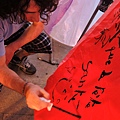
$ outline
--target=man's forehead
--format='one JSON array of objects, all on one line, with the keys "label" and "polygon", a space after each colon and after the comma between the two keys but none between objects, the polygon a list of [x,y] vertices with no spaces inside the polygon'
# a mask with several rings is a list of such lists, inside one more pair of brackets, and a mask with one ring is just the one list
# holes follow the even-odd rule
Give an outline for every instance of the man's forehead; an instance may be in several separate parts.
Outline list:
[{"label": "man's forehead", "polygon": [[28,11],[29,9],[32,10],[32,9],[35,10],[36,8],[37,12],[40,8],[36,3],[34,0],[30,0],[30,5],[29,3]]},{"label": "man's forehead", "polygon": [[34,0],[30,0],[30,4],[29,5],[33,7],[33,6],[37,6],[36,2]]}]

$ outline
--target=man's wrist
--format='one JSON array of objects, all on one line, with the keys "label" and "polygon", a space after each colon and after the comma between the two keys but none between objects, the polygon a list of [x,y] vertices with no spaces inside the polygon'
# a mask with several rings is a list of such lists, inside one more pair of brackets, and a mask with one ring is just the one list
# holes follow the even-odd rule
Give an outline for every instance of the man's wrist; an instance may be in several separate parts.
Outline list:
[{"label": "man's wrist", "polygon": [[22,90],[22,93],[25,97],[26,95],[26,93],[28,89],[29,89],[32,84],[33,86],[33,83],[29,82],[25,82],[25,83]]},{"label": "man's wrist", "polygon": [[25,95],[25,91],[26,87],[29,83],[30,82],[25,82],[25,83],[22,90],[22,94]]}]

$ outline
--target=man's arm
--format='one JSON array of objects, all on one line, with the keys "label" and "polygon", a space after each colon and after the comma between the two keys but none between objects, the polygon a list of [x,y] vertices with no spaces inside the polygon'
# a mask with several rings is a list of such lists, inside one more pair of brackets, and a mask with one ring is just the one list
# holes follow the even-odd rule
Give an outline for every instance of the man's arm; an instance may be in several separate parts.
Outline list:
[{"label": "man's arm", "polygon": [[30,42],[39,36],[43,30],[44,26],[45,25],[41,22],[35,22],[30,26],[29,26],[21,36],[15,41],[6,46],[6,55],[7,59],[6,63],[8,64],[12,58],[14,54],[14,52],[20,48],[24,45]]},{"label": "man's arm", "polygon": [[22,87],[24,86],[25,82],[13,71],[9,69],[5,63],[5,56],[1,56],[3,57],[0,57],[0,62],[1,60],[0,65],[0,82],[6,86],[12,89],[13,89],[21,94],[22,94]]},{"label": "man's arm", "polygon": [[14,41],[16,42],[11,43],[11,47],[12,45],[17,51],[18,49],[19,48],[26,44],[27,43],[31,42],[33,40],[38,37],[43,30],[44,28],[44,24],[41,22],[33,22],[25,31],[18,39],[19,40]]},{"label": "man's arm", "polygon": [[[1,56],[3,57],[0,57],[0,83],[1,83],[7,87],[14,90],[15,91],[21,94],[23,94],[22,91],[23,93],[24,86],[26,82],[19,77],[15,72],[9,69],[5,63],[5,56]],[[24,93],[28,107],[32,108],[30,109],[40,110],[44,108],[45,108],[51,104],[46,102],[45,102],[41,100],[40,101],[40,97],[46,97],[44,98],[49,99],[49,94],[43,89],[37,85],[35,85],[32,83],[28,83],[25,88]]]}]

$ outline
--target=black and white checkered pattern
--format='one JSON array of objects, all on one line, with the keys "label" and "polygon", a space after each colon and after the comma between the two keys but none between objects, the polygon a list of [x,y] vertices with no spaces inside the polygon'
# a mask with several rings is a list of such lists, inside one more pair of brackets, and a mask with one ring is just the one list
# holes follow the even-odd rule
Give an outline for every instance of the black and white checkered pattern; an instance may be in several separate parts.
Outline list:
[{"label": "black and white checkered pattern", "polygon": [[51,45],[50,40],[50,39],[47,35],[46,33],[42,32],[36,39],[29,43],[23,46],[22,49],[23,49],[30,53],[52,53]]}]

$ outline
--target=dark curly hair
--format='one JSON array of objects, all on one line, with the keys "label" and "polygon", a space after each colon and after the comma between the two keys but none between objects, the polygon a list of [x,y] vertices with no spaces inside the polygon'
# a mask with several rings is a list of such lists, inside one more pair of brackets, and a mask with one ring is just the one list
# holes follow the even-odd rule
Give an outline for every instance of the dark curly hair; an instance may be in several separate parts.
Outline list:
[{"label": "dark curly hair", "polygon": [[[27,9],[29,5],[30,1],[31,0],[0,0],[0,16],[3,20],[4,19],[10,18],[10,20],[12,23],[15,22],[19,23],[24,21],[25,19],[25,15],[24,13]],[[40,18],[46,21],[46,23],[48,22],[50,15],[50,13],[54,11],[57,7],[59,0],[34,0],[36,3],[40,8]],[[20,19],[18,22],[17,15],[18,17],[18,13],[20,17]]]}]

